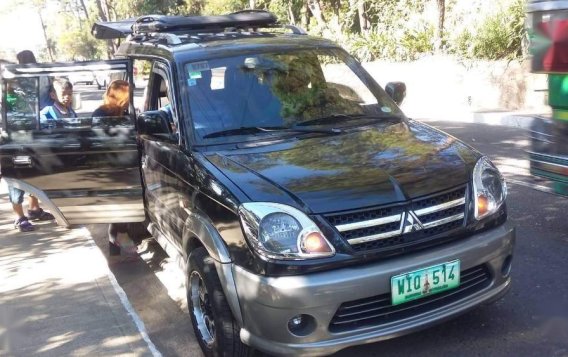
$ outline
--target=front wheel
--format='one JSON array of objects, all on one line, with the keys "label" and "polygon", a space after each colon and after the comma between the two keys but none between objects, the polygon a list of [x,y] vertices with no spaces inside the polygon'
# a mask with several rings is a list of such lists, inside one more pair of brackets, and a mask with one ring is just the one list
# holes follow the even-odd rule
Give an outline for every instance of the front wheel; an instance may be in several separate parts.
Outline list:
[{"label": "front wheel", "polygon": [[204,355],[208,357],[229,356],[252,356],[254,353],[252,349],[242,343],[239,336],[239,327],[233,316],[223,291],[213,260],[204,248],[200,247],[194,250],[190,255],[188,259],[186,279],[186,287],[188,306],[194,331]]}]

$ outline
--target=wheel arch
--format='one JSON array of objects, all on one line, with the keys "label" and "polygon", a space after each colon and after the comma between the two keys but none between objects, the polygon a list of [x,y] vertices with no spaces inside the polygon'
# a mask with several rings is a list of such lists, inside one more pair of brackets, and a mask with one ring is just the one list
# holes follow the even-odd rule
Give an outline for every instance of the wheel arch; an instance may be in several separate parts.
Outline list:
[{"label": "wheel arch", "polygon": [[185,261],[187,261],[189,256],[194,249],[202,247],[206,250],[208,254],[215,262],[216,269],[223,288],[224,293],[236,321],[243,327],[243,318],[238,296],[236,285],[233,273],[233,263],[228,248],[219,233],[210,220],[203,216],[196,213],[190,213],[183,230],[182,247]]}]

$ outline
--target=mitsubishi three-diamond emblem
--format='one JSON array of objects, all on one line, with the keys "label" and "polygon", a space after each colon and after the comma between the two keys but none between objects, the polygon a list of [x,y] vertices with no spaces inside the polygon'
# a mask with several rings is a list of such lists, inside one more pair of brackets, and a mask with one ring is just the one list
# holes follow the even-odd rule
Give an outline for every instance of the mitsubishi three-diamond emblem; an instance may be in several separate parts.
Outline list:
[{"label": "mitsubishi three-diamond emblem", "polygon": [[416,215],[413,211],[410,210],[406,212],[404,225],[403,232],[404,233],[408,233],[424,229],[420,221]]}]

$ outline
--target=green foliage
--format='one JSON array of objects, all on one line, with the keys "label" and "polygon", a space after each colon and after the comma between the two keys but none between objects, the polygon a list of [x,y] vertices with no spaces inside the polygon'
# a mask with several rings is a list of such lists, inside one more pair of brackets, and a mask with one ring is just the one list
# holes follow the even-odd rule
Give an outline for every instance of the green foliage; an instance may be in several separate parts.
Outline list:
[{"label": "green foliage", "polygon": [[203,10],[203,15],[216,15],[229,13],[244,9],[248,6],[248,1],[244,0],[210,0],[205,3]]},{"label": "green foliage", "polygon": [[104,49],[101,41],[95,40],[88,29],[75,29],[64,33],[58,38],[57,45],[58,53],[66,60],[98,60],[103,58]]},{"label": "green foliage", "polygon": [[104,58],[104,43],[94,38],[90,32],[91,24],[85,19],[82,21],[77,21],[76,17],[69,15],[65,15],[60,18],[60,23],[57,25],[57,29],[53,35],[55,42],[57,53],[60,60],[74,61],[79,60],[96,60]]},{"label": "green foliage", "polygon": [[431,26],[425,26],[424,28],[404,30],[399,32],[391,31],[383,31],[373,30],[368,33],[351,35],[346,41],[342,43],[348,50],[351,53],[361,61],[365,62],[380,59],[390,59],[399,61],[414,60],[427,53],[432,53],[433,49],[433,42],[434,28]]},{"label": "green foliage", "polygon": [[[324,21],[318,21],[307,7],[308,0],[253,0],[256,9],[266,9],[276,14],[282,23],[295,23],[307,29],[310,34],[326,37],[337,42],[362,61],[385,59],[400,61],[414,60],[435,51],[434,45],[439,16],[436,0],[318,0]],[[111,19],[120,19],[147,14],[199,15],[224,14],[249,8],[251,0],[53,0],[62,7],[56,16],[47,17],[46,28],[50,30],[46,42],[59,60],[98,59],[107,57],[107,44],[92,38],[89,33],[91,23],[99,19],[100,4],[104,4],[109,10]],[[525,35],[524,22],[524,0],[445,0],[445,19],[441,50],[467,59],[489,59],[516,58],[523,55],[522,46]],[[45,12],[45,0],[2,0],[1,8],[6,9],[25,6]],[[369,28],[361,28],[359,9],[364,4],[364,17],[368,22]]]},{"label": "green foliage", "polygon": [[457,35],[451,43],[450,51],[462,57],[470,59],[487,59],[491,60],[520,58],[523,54],[522,45],[525,34],[524,22],[525,16],[523,4],[523,0],[514,0],[508,7],[489,16],[480,24],[478,28],[471,30],[466,29]]}]

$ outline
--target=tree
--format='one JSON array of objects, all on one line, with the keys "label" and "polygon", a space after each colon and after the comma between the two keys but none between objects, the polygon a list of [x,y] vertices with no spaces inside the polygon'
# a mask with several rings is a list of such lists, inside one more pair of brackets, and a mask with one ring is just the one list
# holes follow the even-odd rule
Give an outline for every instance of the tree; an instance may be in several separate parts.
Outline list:
[{"label": "tree", "polygon": [[444,29],[445,11],[446,11],[445,0],[436,0],[437,2],[438,17],[435,38],[435,46],[434,46],[437,51],[441,50],[443,46]]},{"label": "tree", "polygon": [[[99,19],[104,22],[115,21],[116,19],[111,16],[110,8],[109,4],[109,0],[95,0],[96,6],[98,10]],[[117,45],[114,41],[110,39],[106,41],[106,46],[107,58],[111,58],[117,49]]]}]

